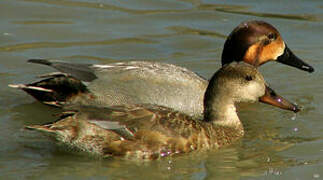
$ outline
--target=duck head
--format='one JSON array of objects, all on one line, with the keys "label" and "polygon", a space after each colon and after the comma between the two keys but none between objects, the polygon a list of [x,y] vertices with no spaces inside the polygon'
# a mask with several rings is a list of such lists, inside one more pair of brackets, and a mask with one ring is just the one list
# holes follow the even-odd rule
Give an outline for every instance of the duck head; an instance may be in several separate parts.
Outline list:
[{"label": "duck head", "polygon": [[280,35],[277,29],[271,25],[263,21],[246,21],[248,22],[243,22],[234,29],[229,36],[225,42],[222,54],[222,65],[227,64],[233,61],[243,61],[247,63],[255,66],[259,66],[269,61],[275,61],[309,72],[313,72],[314,68],[293,54],[293,53],[287,46]]},{"label": "duck head", "polygon": [[240,122],[236,114],[235,104],[241,102],[254,102],[258,101],[275,106],[277,107],[295,112],[299,111],[298,107],[279,95],[267,85],[263,77],[260,73],[254,66],[242,62],[238,63],[234,62],[223,66],[220,70],[215,73],[211,79],[208,87],[205,94],[204,103],[204,112],[205,120],[208,121],[221,122],[222,125],[239,124]]}]

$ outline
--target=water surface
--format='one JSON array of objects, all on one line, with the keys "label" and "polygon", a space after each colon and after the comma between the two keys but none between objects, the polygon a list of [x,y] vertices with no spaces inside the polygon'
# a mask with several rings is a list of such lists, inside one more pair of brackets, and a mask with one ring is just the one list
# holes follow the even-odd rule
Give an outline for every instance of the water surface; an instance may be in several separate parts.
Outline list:
[{"label": "water surface", "polygon": [[[323,4],[319,1],[257,1],[249,0],[245,1],[185,0],[94,0],[2,0],[0,8],[0,120],[0,179],[68,179],[72,178],[87,179],[270,179],[323,179],[323,122],[321,118],[323,114],[322,92],[323,86],[322,74],[323,40]],[[302,106],[304,110],[295,117],[293,113],[257,103],[244,108],[239,114],[247,132],[245,137],[233,145],[216,151],[198,152],[151,162],[133,162],[117,159],[101,159],[74,152],[56,144],[52,141],[38,133],[23,130],[24,125],[43,123],[52,121],[59,110],[40,104],[22,92],[8,88],[6,84],[30,82],[36,80],[36,75],[53,71],[49,68],[25,63],[28,58],[51,58],[80,63],[106,63],[119,61],[142,60],[166,62],[184,66],[206,77],[210,77],[220,66],[221,50],[226,37],[234,27],[242,21],[252,19],[265,20],[277,27],[290,48],[299,56],[314,66],[316,71],[311,74],[275,63],[269,63],[260,68],[266,79],[280,94]]]}]

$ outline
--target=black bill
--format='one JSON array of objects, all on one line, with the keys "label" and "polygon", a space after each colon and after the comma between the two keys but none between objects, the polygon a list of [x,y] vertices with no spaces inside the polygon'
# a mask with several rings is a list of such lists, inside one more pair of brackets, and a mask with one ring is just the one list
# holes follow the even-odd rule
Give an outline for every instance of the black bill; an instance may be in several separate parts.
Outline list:
[{"label": "black bill", "polygon": [[310,72],[310,73],[314,72],[314,68],[293,54],[293,52],[288,48],[286,44],[285,45],[285,49],[283,54],[277,58],[277,61],[283,64],[284,64],[295,67],[304,71]]}]

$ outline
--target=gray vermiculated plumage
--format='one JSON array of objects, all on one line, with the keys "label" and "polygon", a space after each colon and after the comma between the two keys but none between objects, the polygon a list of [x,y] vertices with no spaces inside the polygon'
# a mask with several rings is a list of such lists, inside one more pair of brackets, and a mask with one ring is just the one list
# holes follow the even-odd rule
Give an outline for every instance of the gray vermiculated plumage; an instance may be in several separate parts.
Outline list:
[{"label": "gray vermiculated plumage", "polygon": [[[182,67],[164,63],[140,61],[136,61],[121,63],[112,63],[107,65],[77,66],[74,64],[64,63],[54,60],[44,60],[38,61],[30,60],[34,63],[45,64],[60,70],[67,74],[59,77],[56,75],[42,81],[41,83],[37,82],[26,85],[29,86],[34,86],[47,88],[55,90],[52,94],[46,92],[47,96],[51,95],[53,104],[62,104],[66,106],[82,105],[86,105],[102,107],[107,107],[115,105],[140,104],[154,104],[169,107],[197,117],[202,117],[203,107],[203,97],[208,81],[196,74]],[[89,79],[86,75],[91,74],[96,77],[89,82],[84,83],[75,77],[87,77],[84,79]],[[28,90],[26,91],[42,102],[43,98],[38,92]],[[71,87],[71,94],[69,90],[60,91],[60,87]],[[191,99],[199,99],[197,103]],[[62,98],[60,94],[67,94]],[[46,82],[51,85],[42,85]],[[79,89],[79,92],[73,91]]]}]

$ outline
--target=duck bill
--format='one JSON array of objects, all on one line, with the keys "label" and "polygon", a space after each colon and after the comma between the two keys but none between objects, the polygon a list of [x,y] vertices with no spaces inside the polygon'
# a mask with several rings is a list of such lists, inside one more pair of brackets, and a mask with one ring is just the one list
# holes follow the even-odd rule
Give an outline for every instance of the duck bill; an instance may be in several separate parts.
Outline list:
[{"label": "duck bill", "polygon": [[314,72],[314,68],[293,54],[293,52],[288,48],[286,44],[285,45],[285,49],[283,54],[277,58],[277,61],[283,64],[284,64],[295,67],[304,71],[310,72],[310,73]]},{"label": "duck bill", "polygon": [[267,86],[266,87],[265,95],[264,95],[258,99],[260,100],[258,101],[268,104],[284,109],[292,111],[296,113],[301,110],[294,104],[289,102],[289,101],[275,93],[274,90],[273,90]]}]

